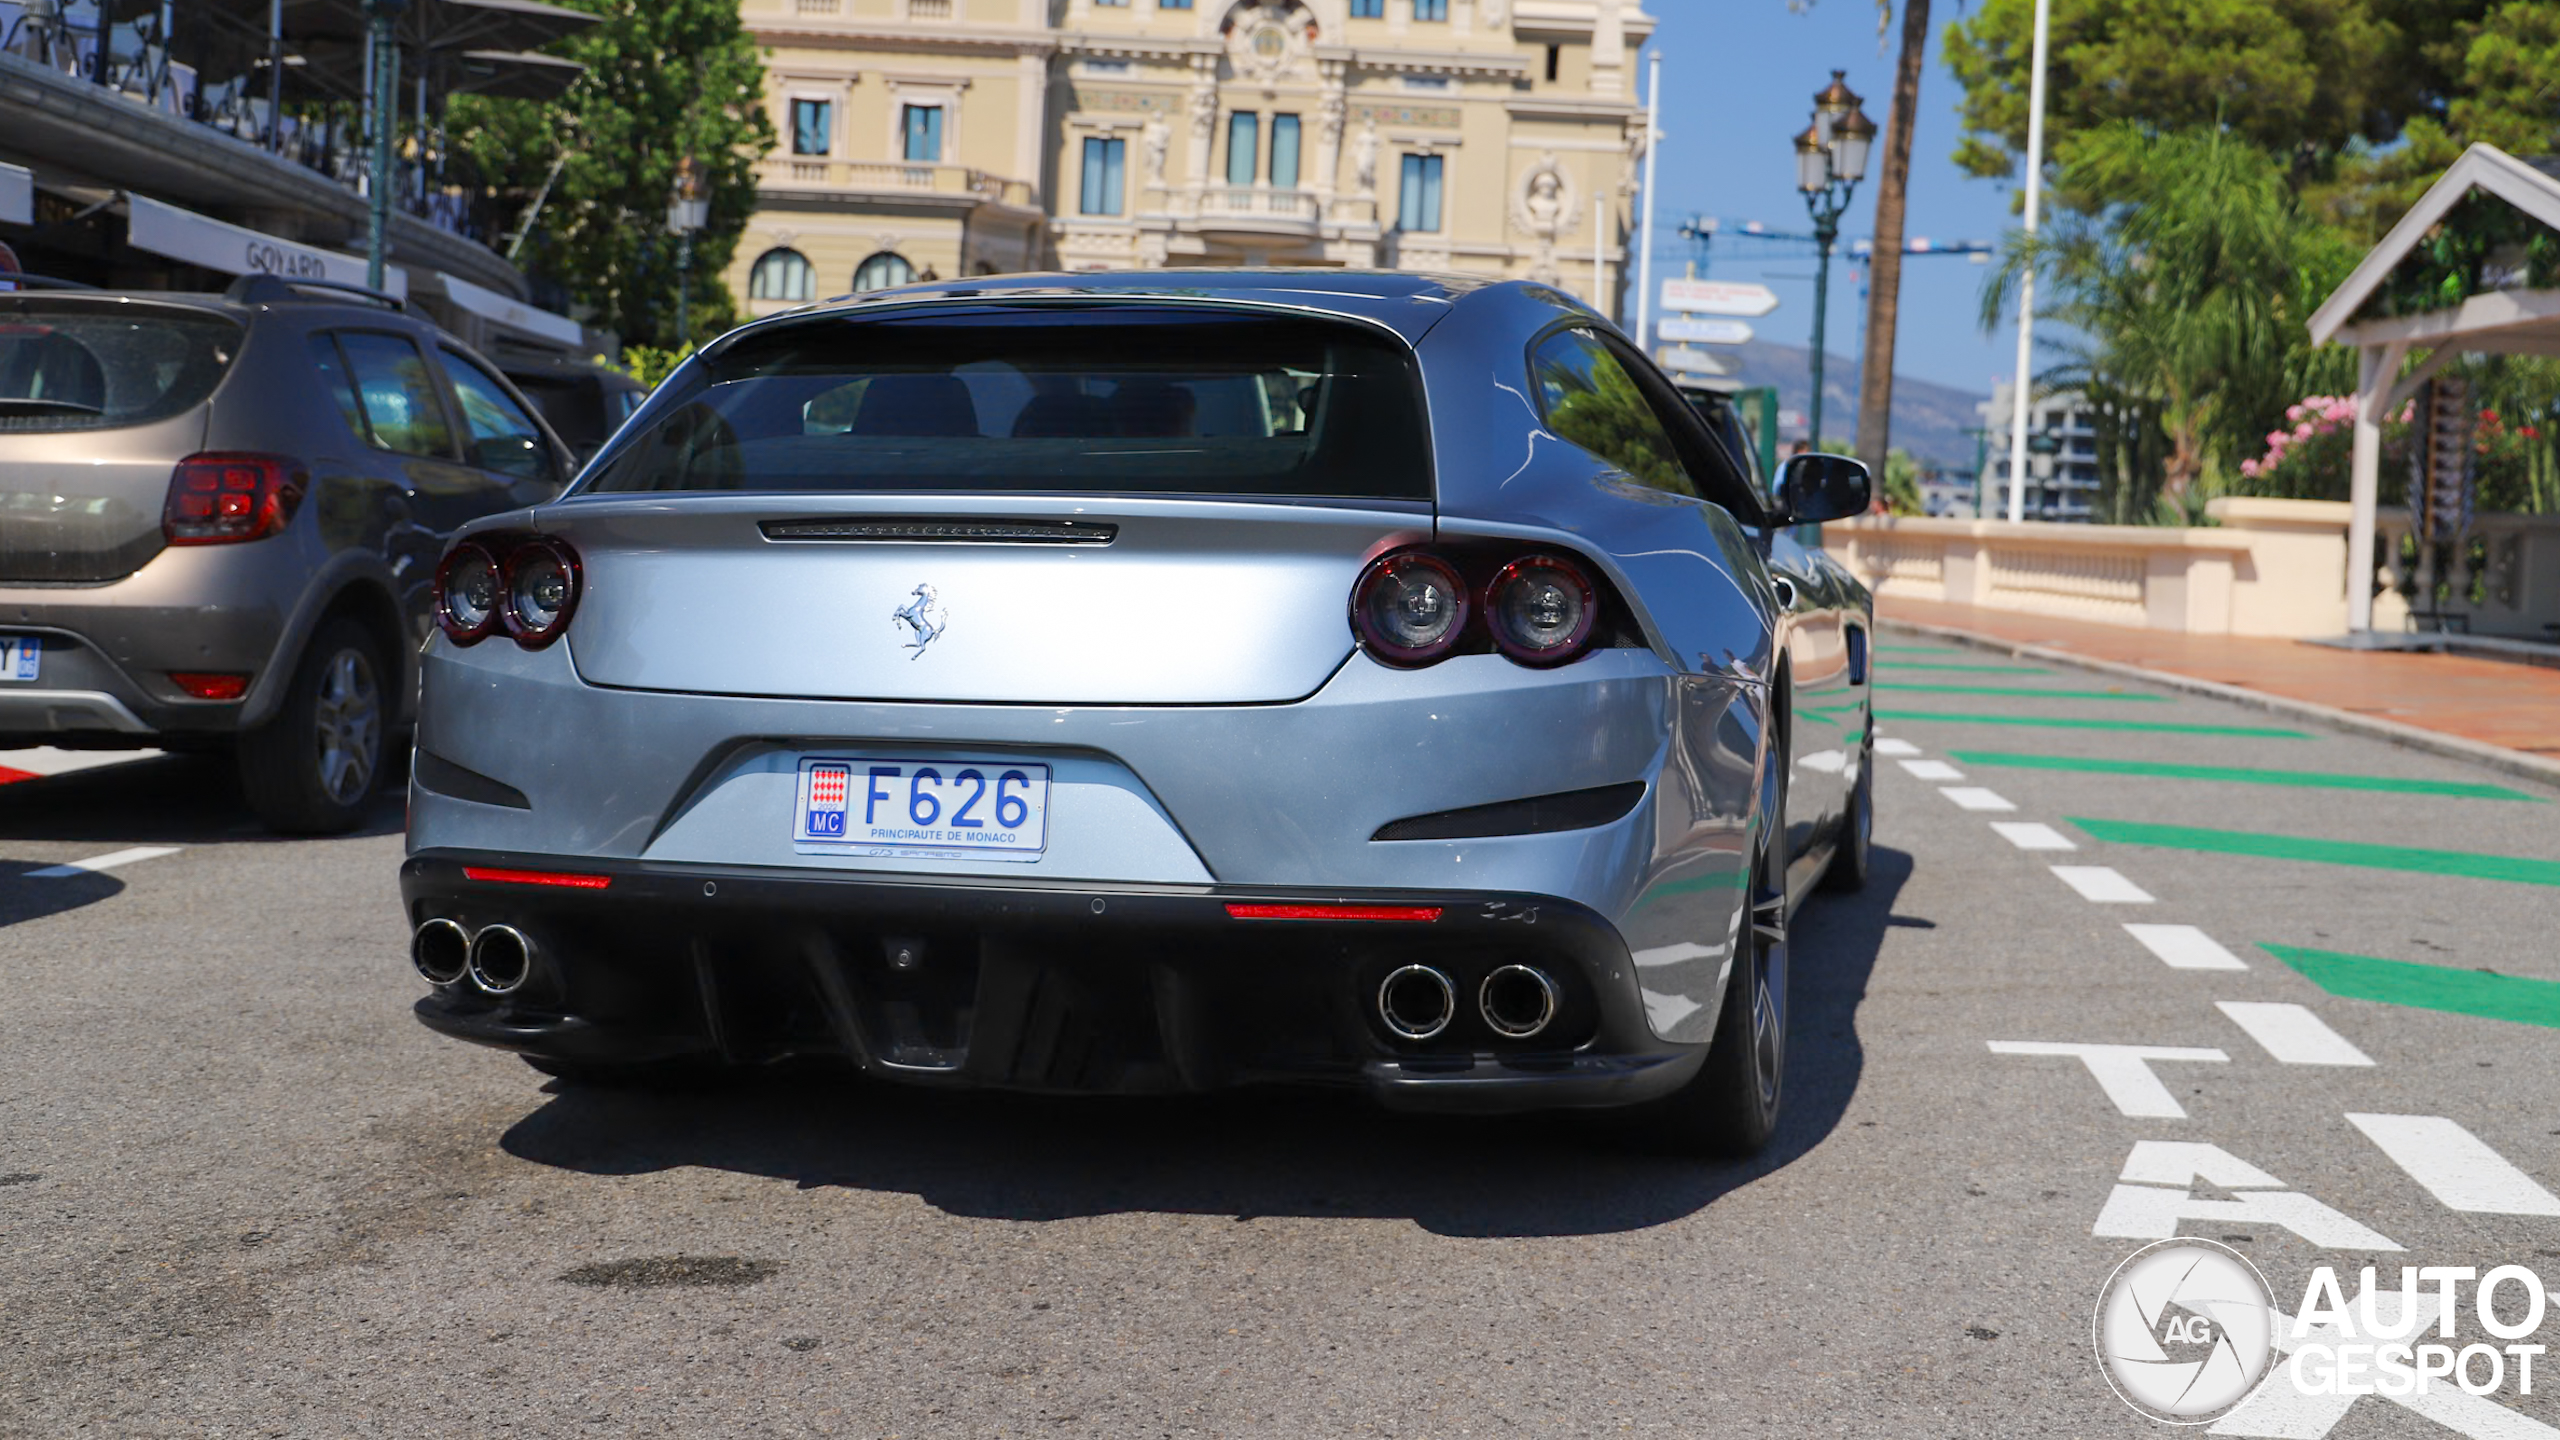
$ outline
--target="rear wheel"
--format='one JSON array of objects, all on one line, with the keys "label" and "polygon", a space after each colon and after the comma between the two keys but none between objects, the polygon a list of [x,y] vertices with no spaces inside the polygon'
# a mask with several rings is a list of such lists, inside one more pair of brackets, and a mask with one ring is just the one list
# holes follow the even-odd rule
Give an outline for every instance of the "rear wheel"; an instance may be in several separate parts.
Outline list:
[{"label": "rear wheel", "polygon": [[1741,927],[1730,982],[1704,1066],[1680,1091],[1633,1108],[1630,1116],[1640,1143],[1683,1154],[1743,1157],[1761,1150],[1775,1130],[1782,1100],[1786,1053],[1788,955],[1783,756],[1773,754],[1772,779],[1764,790],[1762,819],[1754,849],[1747,895],[1748,912]]},{"label": "rear wheel", "polygon": [[237,760],[247,801],[259,818],[271,828],[290,833],[335,833],[356,827],[382,775],[387,717],[384,663],[368,631],[343,617],[323,624],[305,649],[276,714],[265,725],[238,738]]},{"label": "rear wheel", "polygon": [[1858,759],[1858,774],[1840,836],[1821,885],[1831,892],[1853,892],[1864,888],[1869,875],[1873,816],[1873,751],[1871,739],[1863,743]]}]

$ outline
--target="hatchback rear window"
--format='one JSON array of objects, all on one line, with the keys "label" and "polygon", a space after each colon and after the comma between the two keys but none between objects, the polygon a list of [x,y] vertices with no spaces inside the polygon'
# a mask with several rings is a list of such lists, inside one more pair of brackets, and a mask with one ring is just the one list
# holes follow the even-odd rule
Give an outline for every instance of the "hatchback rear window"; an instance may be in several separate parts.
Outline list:
[{"label": "hatchback rear window", "polygon": [[204,401],[239,350],[241,327],[217,316],[173,314],[137,306],[96,307],[24,301],[0,307],[0,433],[93,430],[142,424],[170,417]]},{"label": "hatchback rear window", "polygon": [[719,490],[805,492],[939,491],[1180,493],[1256,497],[1428,500],[1432,492],[1421,386],[1409,353],[1391,337],[1343,322],[1208,309],[981,306],[903,318],[822,318],[752,334],[682,373],[645,408],[637,428],[583,487],[586,492]]}]

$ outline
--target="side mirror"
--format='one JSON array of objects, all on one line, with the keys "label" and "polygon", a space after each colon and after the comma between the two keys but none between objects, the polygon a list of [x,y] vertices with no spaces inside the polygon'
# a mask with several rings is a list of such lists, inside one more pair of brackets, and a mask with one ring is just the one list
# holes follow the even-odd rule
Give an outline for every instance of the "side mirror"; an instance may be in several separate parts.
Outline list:
[{"label": "side mirror", "polygon": [[1784,525],[1827,522],[1864,513],[1871,505],[1872,483],[1868,468],[1855,459],[1834,454],[1808,453],[1790,457],[1783,465],[1776,495],[1774,523]]}]

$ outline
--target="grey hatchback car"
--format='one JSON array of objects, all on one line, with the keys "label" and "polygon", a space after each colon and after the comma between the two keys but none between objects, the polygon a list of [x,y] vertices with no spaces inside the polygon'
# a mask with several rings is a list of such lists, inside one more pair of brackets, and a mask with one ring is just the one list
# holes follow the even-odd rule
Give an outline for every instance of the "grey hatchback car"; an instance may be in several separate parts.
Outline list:
[{"label": "grey hatchback car", "polygon": [[386,296],[256,276],[219,295],[64,290],[0,294],[0,750],[32,746],[228,751],[236,756],[249,805],[273,829],[316,833],[353,827],[382,774],[391,736],[412,720],[416,648],[430,628],[433,569],[451,533],[469,521],[553,498],[572,471],[569,453],[492,365]]}]

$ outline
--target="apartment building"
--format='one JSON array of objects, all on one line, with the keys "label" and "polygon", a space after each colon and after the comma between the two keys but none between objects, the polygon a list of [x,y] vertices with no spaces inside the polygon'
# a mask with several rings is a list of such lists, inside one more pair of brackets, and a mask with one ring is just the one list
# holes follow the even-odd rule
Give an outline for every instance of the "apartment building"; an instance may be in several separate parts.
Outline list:
[{"label": "apartment building", "polygon": [[1632,205],[1643,136],[1634,60],[1655,22],[1631,0],[742,0],[747,26],[766,52],[768,100],[782,144],[763,164],[759,200],[729,277],[749,313],[914,280],[1022,270],[1247,265],[1414,268],[1544,280],[1615,312],[1631,253]]},{"label": "apartment building", "polygon": [[[2084,398],[2077,391],[2061,390],[2032,395],[2028,403],[2028,451],[2022,507],[2024,519],[2091,521],[2100,485],[2094,417]],[[1988,437],[1981,482],[1989,517],[2005,517],[2010,474],[2009,447],[2015,403],[2012,383],[1997,382],[1990,400],[1978,406]]]}]

